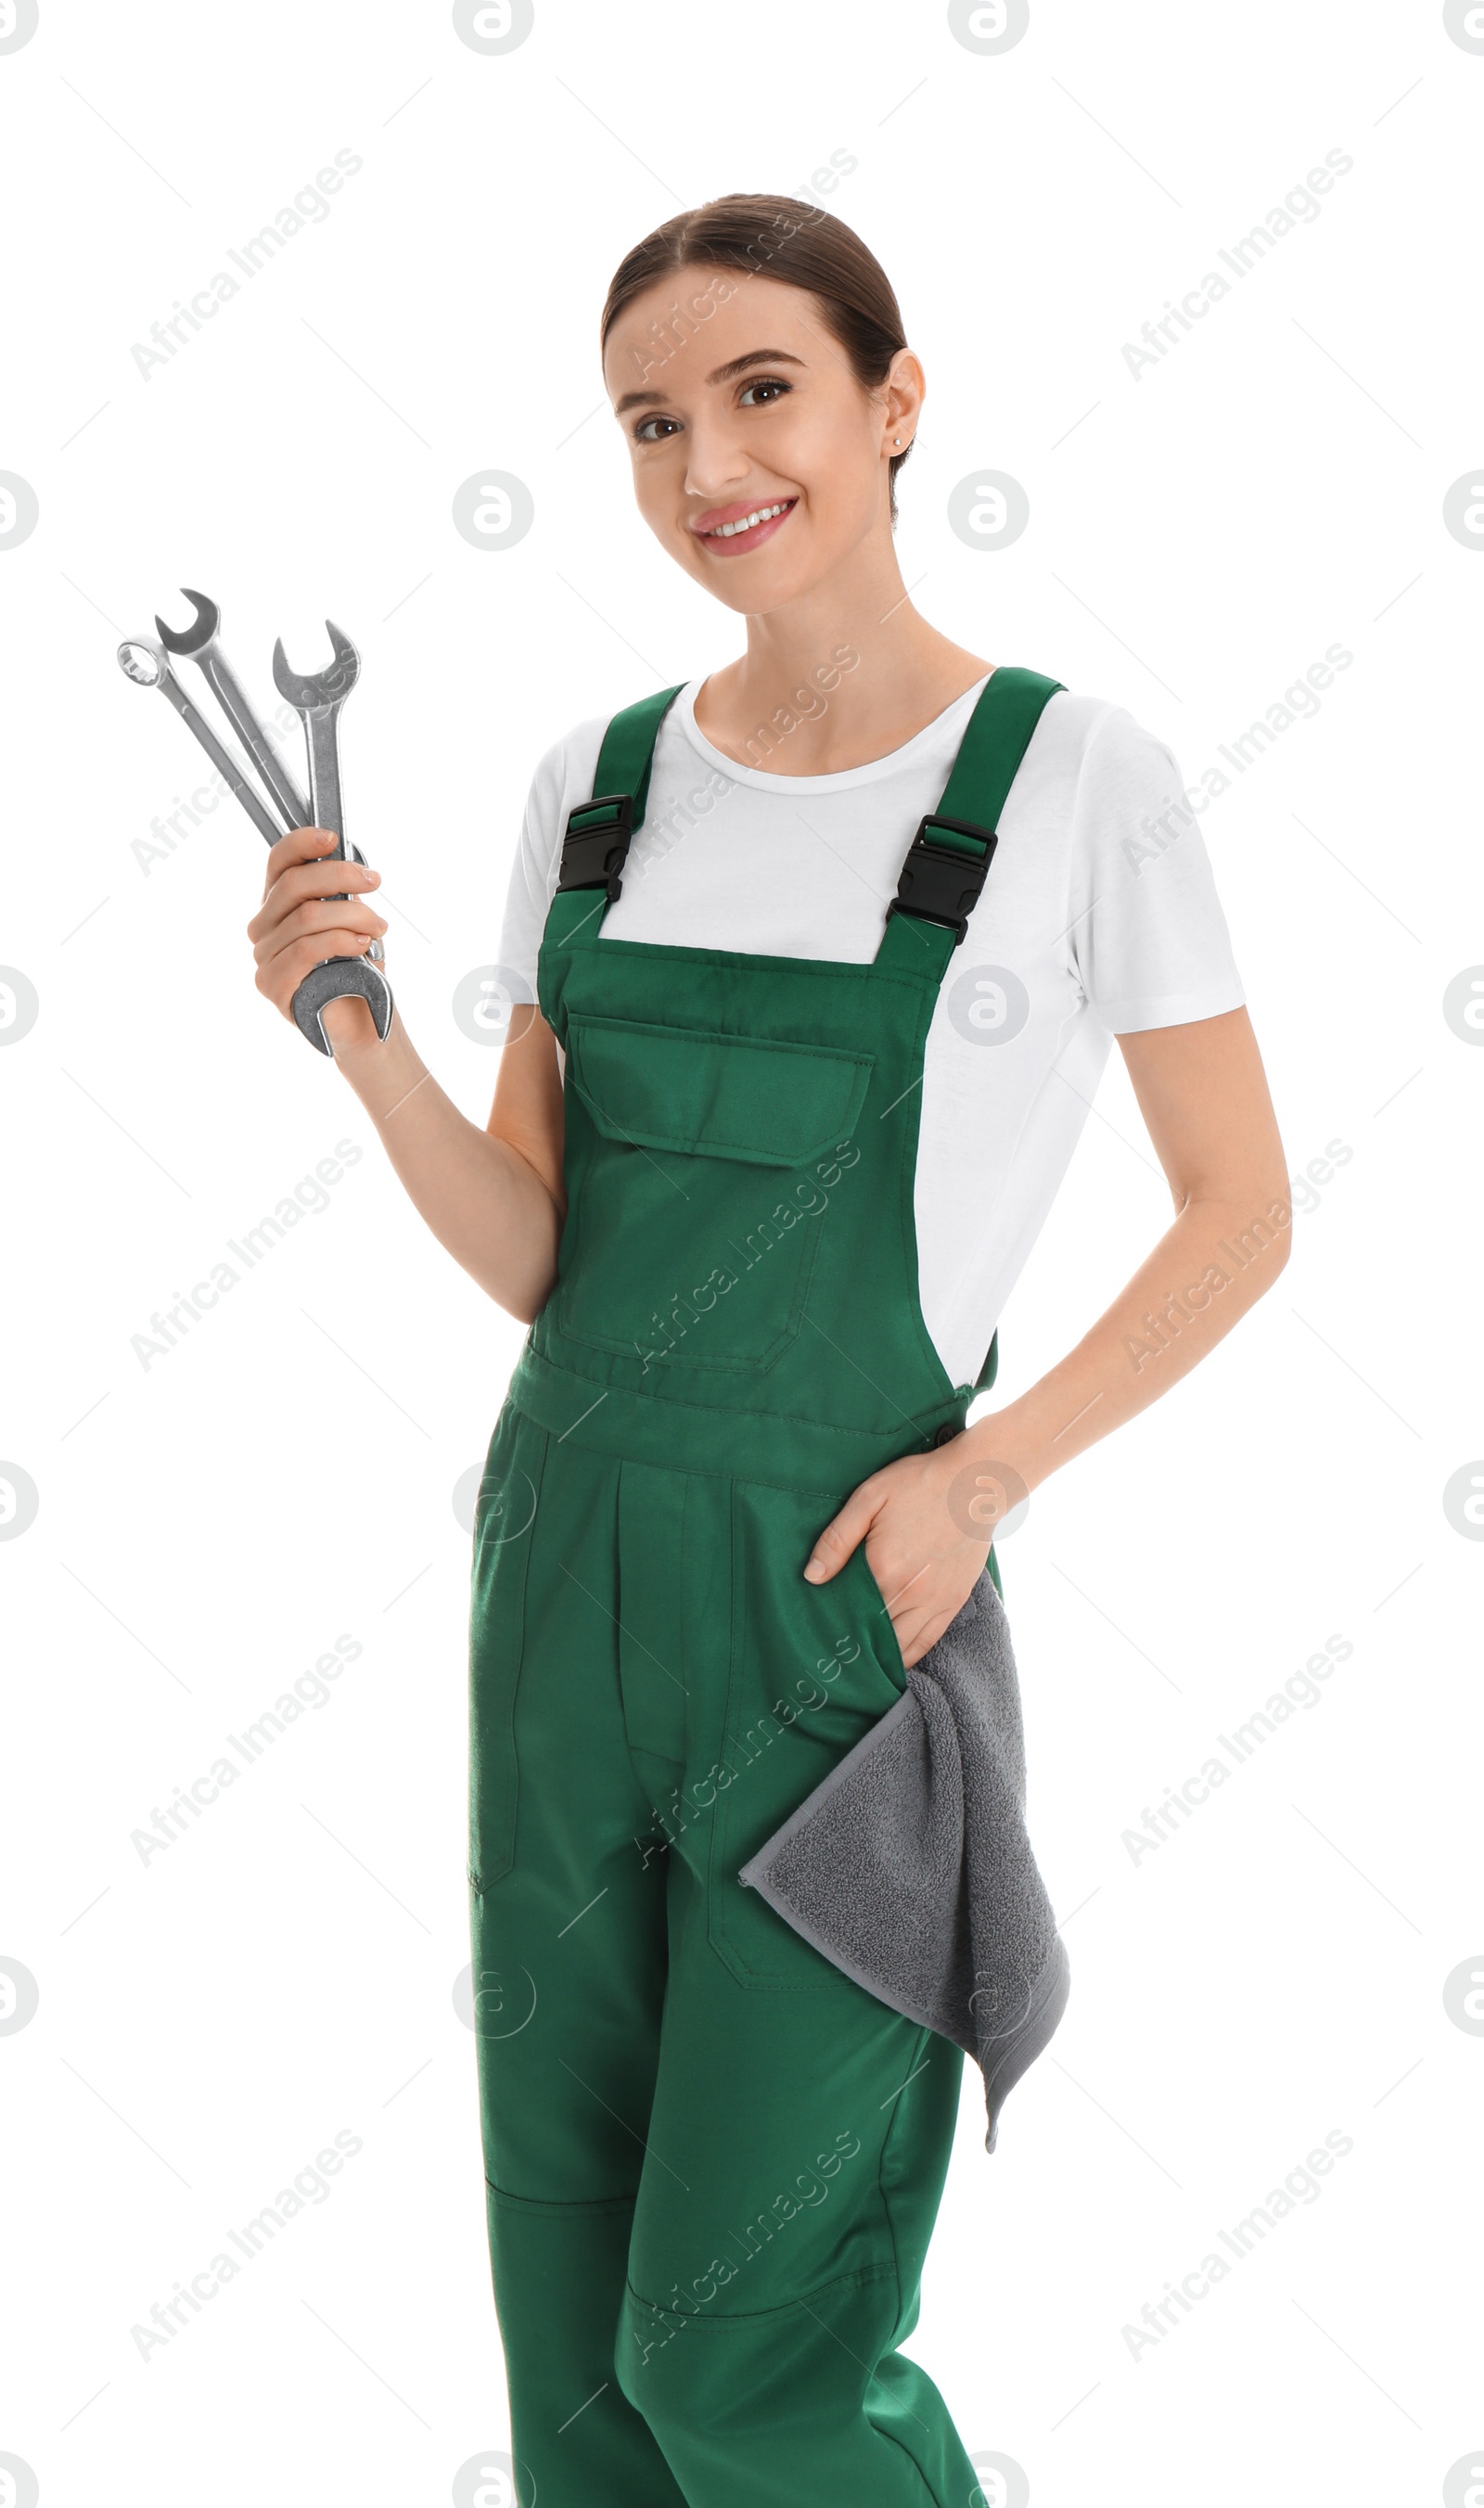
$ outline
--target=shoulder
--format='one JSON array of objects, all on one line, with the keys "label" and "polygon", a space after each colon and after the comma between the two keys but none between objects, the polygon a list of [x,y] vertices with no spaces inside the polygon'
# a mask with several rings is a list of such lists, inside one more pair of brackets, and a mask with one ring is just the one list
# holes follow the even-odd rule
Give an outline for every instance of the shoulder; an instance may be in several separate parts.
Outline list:
[{"label": "shoulder", "polygon": [[[555,862],[570,810],[593,798],[603,739],[614,718],[634,704],[648,702],[655,692],[647,690],[642,697],[581,719],[550,743],[538,761],[532,777],[525,816],[524,842],[527,852],[550,867],[554,881]],[[674,722],[674,706],[668,709],[660,734],[662,740]]]},{"label": "shoulder", "polygon": [[516,999],[536,1000],[536,967],[542,926],[558,878],[562,843],[570,810],[594,796],[594,777],[609,714],[584,717],[555,738],[538,757],[530,781],[520,832],[510,863],[501,962],[530,987]]},{"label": "shoulder", "polygon": [[[596,770],[605,734],[616,716],[651,698],[655,692],[646,690],[642,696],[581,719],[554,739],[539,758],[532,778],[531,794],[543,815],[559,810],[565,818],[566,810],[592,797]],[[666,727],[673,721],[673,707],[667,711]]]},{"label": "shoulder", "polygon": [[1174,771],[1174,756],[1165,737],[1142,722],[1126,704],[1094,694],[1062,687],[1048,701],[1039,728],[1056,762],[1081,781],[1107,786],[1121,780],[1142,784],[1153,772],[1170,776]]},{"label": "shoulder", "polygon": [[1067,885],[1066,944],[1085,992],[1113,1035],[1203,1019],[1242,1005],[1243,994],[1201,826],[1207,802],[1197,782],[1188,786],[1169,742],[1121,702],[1066,691],[1049,701],[1044,718],[1066,778],[1063,793]]},{"label": "shoulder", "polygon": [[610,715],[606,713],[584,718],[561,733],[540,756],[533,773],[531,788],[532,801],[541,806],[543,816],[569,806],[578,798],[590,797],[592,778]]},{"label": "shoulder", "polygon": [[1058,826],[1074,859],[1088,867],[1126,847],[1148,823],[1158,825],[1172,813],[1182,827],[1194,827],[1195,819],[1182,773],[1169,742],[1120,701],[1063,688],[1049,699],[1025,764],[1030,770],[1027,802]]},{"label": "shoulder", "polygon": [[598,760],[610,713],[585,717],[559,735],[538,757],[530,782],[520,842],[525,878],[537,892],[548,896],[555,884],[562,840],[571,810],[593,797]]}]

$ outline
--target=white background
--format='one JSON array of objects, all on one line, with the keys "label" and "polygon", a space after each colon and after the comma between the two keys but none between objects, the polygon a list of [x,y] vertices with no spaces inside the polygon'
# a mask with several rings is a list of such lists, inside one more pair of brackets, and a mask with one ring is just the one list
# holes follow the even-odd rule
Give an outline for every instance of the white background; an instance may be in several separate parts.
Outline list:
[{"label": "white background", "polygon": [[[40,1493],[30,1530],[0,1545],[6,1618],[3,1957],[38,1980],[36,2016],[0,2041],[7,2225],[0,2445],[34,2470],[44,2504],[449,2499],[460,2467],[509,2443],[486,2258],[472,2036],[454,2004],[465,1962],[464,1656],[468,1542],[453,1491],[482,1456],[521,1337],[422,1229],[344,1082],[254,992],[243,928],[260,893],[262,844],[232,804],[151,866],[133,848],[203,778],[182,727],[115,669],[114,645],[198,583],[223,603],[227,652],[266,706],[273,638],[314,668],[328,610],[363,652],[343,737],[350,830],[386,876],[390,968],[410,1032],[459,1104],[482,1121],[497,1057],[454,1023],[455,985],[496,956],[506,871],[534,761],[570,722],[727,659],[735,624],[670,567],[637,521],[596,358],[601,296],[621,252],[673,210],[735,187],[800,191],[836,149],[859,161],[829,200],[885,261],[931,390],[902,496],[902,570],[930,619],[974,648],[1130,705],[1195,777],[1335,641],[1354,664],[1203,818],[1294,1173],[1338,1139],[1353,1153],[1317,1193],[1279,1288],[1189,1383],[1039,1492],[1004,1561],[1026,1706],[1032,1839],[1067,1929],[1073,2000],[986,2158],[974,2070],[915,2336],[971,2447],[1020,2465],[1036,2505],[1463,2500],[1480,2451],[1477,2134],[1484,2049],[1444,1981],[1484,1955],[1478,1839],[1478,1545],[1445,1519],[1443,1486],[1484,1450],[1477,1346],[1479,1051],[1444,1022],[1443,988],[1484,954],[1475,760],[1482,555],[1444,529],[1444,495],[1480,457],[1477,290],[1484,46],[1452,40],[1438,7],[1036,5],[1023,41],[985,58],[953,39],[944,11],[814,1],[647,12],[540,0],[530,39],[493,57],[460,40],[447,10],[279,0],[249,10],[43,5],[35,36],[0,56],[9,367],[0,463],[36,491],[38,527],[0,554],[10,892],[0,957],[35,985],[40,1015],[0,1056],[12,1191],[3,1455]],[[1072,1173],[1002,1326],[1002,1390],[1014,1393],[1074,1341],[1168,1222],[1168,1198],[1115,1054]],[[331,1695],[147,1866],[130,1838],[345,1632],[363,1647]],[[1178,1833],[1135,1864],[1123,1834],[1335,1633],[1354,1654]],[[168,1353],[142,1367],[130,1341],[347,1136],[365,1152],[327,1199]],[[364,162],[317,222],[146,380],[130,351],[344,148]],[[343,2129],[364,2148],[264,2255],[146,2361],[130,2334]],[[1336,147],[1354,166],[1245,280],[1136,382],[1120,351]],[[1136,2359],[1122,2332],[1335,2129],[1354,2148],[1243,2265]],[[979,464],[1021,481],[1032,520],[1013,548],[968,548],[946,526],[948,492]],[[473,548],[452,529],[452,498],[482,464],[526,481],[537,518],[518,547]]]}]

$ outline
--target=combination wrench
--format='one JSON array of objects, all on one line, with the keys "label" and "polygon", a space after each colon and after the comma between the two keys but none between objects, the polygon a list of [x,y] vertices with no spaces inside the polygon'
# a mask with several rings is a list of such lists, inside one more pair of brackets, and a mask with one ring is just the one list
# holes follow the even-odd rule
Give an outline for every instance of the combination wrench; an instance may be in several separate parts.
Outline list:
[{"label": "combination wrench", "polygon": [[[338,714],[359,674],[359,655],[351,641],[331,621],[325,621],[333,651],[330,667],[315,675],[296,674],[288,664],[281,639],[275,644],[273,666],[276,686],[301,716],[306,727],[312,818],[304,821],[336,836],[336,851],[324,860],[365,860],[345,838],[338,754]],[[379,940],[372,940],[365,957],[333,957],[321,961],[298,986],[290,1007],[303,1035],[326,1055],[333,1055],[320,1014],[325,1004],[336,997],[357,996],[368,1002],[379,1040],[384,1041],[390,1029],[394,1000],[380,962],[384,954]],[[333,902],[344,902],[347,892],[332,892]]]},{"label": "combination wrench", "polygon": [[271,796],[284,819],[284,832],[311,824],[304,798],[282,765],[268,735],[216,643],[221,619],[218,606],[206,596],[183,586],[183,597],[192,603],[197,615],[188,631],[171,631],[157,612],[155,623],[162,645],[174,658],[195,660],[254,762]]},{"label": "combination wrench", "polygon": [[161,689],[228,784],[270,847],[285,832],[272,818],[239,761],[232,756],[175,679],[163,650],[146,640],[131,637],[119,645],[117,656],[121,668],[134,683]]},{"label": "combination wrench", "polygon": [[[336,836],[336,850],[325,861],[348,860],[363,866],[364,855],[344,837],[336,719],[340,706],[358,677],[359,657],[347,637],[328,623],[334,657],[326,673],[305,677],[290,672],[280,640],[274,656],[276,683],[302,716],[307,733],[312,802],[306,802],[271,749],[266,735],[244,695],[216,653],[205,659],[220,614],[205,596],[188,592],[198,610],[198,632],[172,638],[173,648],[201,661],[207,680],[241,733],[266,782],[269,758],[275,771],[269,785],[283,824],[270,811],[245,763],[227,748],[175,679],[165,650],[146,638],[128,638],[118,646],[118,664],[133,683],[161,689],[271,847],[292,830],[315,824]],[[363,958],[342,957],[320,961],[296,988],[290,1006],[296,1025],[316,1051],[333,1057],[320,1014],[327,1001],[347,994],[367,1000],[380,1040],[388,1035],[394,1002],[383,966],[383,943],[375,938]],[[348,892],[335,892],[335,902],[345,902]],[[229,705],[223,679],[233,691]]]}]

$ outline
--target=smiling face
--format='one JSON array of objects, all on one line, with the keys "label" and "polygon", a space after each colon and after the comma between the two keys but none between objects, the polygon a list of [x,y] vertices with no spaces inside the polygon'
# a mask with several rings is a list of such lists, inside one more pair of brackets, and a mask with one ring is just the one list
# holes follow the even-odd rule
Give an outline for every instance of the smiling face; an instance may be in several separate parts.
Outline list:
[{"label": "smiling face", "polygon": [[[813,294],[776,279],[722,269],[686,267],[640,293],[613,322],[604,353],[605,382],[629,447],[639,508],[664,548],[705,588],[736,611],[758,615],[799,599],[875,538],[891,550],[888,459],[909,443],[922,395],[921,366],[909,350],[899,351],[883,386],[870,393],[857,382],[845,350],[828,327]],[[707,311],[692,323],[675,321],[676,302]]]}]

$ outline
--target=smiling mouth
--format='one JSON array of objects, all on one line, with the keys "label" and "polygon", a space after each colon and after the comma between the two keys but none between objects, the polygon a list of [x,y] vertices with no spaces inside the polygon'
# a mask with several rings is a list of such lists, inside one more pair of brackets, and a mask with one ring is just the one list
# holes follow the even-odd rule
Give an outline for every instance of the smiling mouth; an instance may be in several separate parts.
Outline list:
[{"label": "smiling mouth", "polygon": [[735,518],[707,530],[695,532],[694,536],[701,542],[714,548],[740,551],[756,543],[786,518],[798,500],[796,497],[763,503]]}]

